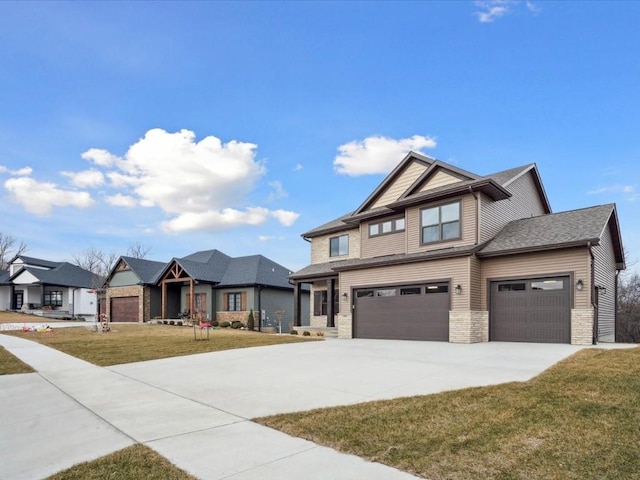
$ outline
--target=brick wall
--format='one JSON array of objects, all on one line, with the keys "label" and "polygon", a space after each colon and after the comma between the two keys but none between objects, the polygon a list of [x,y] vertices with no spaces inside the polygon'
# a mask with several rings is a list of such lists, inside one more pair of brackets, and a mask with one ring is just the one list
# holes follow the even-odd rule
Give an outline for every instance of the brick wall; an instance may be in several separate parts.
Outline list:
[{"label": "brick wall", "polygon": [[475,343],[488,341],[488,311],[450,311],[449,316],[449,341],[452,343]]},{"label": "brick wall", "polygon": [[[227,321],[228,322],[239,321],[246,325],[249,314],[249,311],[217,311],[216,314],[216,321],[221,322]],[[257,330],[258,323],[259,319],[254,311],[254,321]]]},{"label": "brick wall", "polygon": [[593,341],[593,331],[594,313],[593,309],[571,309],[571,345],[592,345]]}]

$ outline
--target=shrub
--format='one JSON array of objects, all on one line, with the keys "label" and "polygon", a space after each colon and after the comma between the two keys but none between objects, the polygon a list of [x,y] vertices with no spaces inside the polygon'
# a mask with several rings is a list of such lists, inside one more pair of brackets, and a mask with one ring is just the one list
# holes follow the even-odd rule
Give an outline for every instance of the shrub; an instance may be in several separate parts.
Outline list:
[{"label": "shrub", "polygon": [[235,329],[239,329],[243,327],[245,327],[244,326],[243,322],[239,321],[233,321],[231,324],[231,328]]},{"label": "shrub", "polygon": [[217,327],[219,326],[219,322],[215,320],[211,322],[212,327]]},{"label": "shrub", "polygon": [[316,331],[316,336],[320,337],[324,337],[324,332],[320,331],[319,331],[317,333]]},{"label": "shrub", "polygon": [[170,321],[169,322],[170,325],[175,325],[175,321],[172,320]]},{"label": "shrub", "polygon": [[293,335],[298,335],[298,331],[294,329],[292,329],[291,331],[290,329],[290,334]]},{"label": "shrub", "polygon": [[177,326],[183,326],[183,322],[181,321],[177,321]]},{"label": "shrub", "polygon": [[253,331],[255,327],[255,323],[253,309],[251,309],[247,320],[247,329]]},{"label": "shrub", "polygon": [[226,321],[222,321],[224,322],[220,322],[219,326],[223,328],[227,328],[231,326],[230,322]]},{"label": "shrub", "polygon": [[310,336],[311,334],[308,330],[304,330],[306,331],[303,331],[303,336]]}]

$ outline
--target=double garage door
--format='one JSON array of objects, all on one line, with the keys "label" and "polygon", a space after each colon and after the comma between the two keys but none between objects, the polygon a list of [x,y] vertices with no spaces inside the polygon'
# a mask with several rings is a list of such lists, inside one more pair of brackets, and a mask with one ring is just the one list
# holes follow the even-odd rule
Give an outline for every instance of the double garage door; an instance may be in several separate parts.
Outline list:
[{"label": "double garage door", "polygon": [[131,297],[115,297],[111,299],[110,312],[110,322],[139,322],[139,296],[133,296]]},{"label": "double garage door", "polygon": [[550,343],[570,343],[571,336],[570,327],[570,308],[571,304],[570,293],[571,282],[569,276],[507,281],[491,282],[489,333],[489,340],[496,341]]},{"label": "double garage door", "polygon": [[354,291],[355,301],[354,305],[355,309],[354,336],[359,338],[446,341],[449,337],[449,316],[450,304],[449,283],[434,283],[430,284],[359,289]]},{"label": "double garage door", "polygon": [[[571,280],[568,276],[490,282],[489,340],[493,341],[551,343],[570,343]],[[381,287],[354,290],[354,338],[449,341],[449,313],[451,300],[448,282],[418,285]]]}]

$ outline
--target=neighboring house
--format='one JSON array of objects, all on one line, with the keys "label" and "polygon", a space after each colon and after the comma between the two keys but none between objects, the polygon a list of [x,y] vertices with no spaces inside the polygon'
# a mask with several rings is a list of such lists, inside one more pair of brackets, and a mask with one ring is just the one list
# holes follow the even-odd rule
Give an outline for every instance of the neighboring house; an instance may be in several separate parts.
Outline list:
[{"label": "neighboring house", "polygon": [[157,277],[167,263],[122,256],[118,260],[104,284],[108,286],[105,293],[104,312],[112,322],[146,322],[161,315],[161,298],[160,289],[156,284]]},{"label": "neighboring house", "polygon": [[22,255],[18,255],[9,262],[9,269],[7,273],[0,274],[0,309],[29,311],[38,314],[45,312],[51,312],[57,316],[82,317],[88,320],[95,320],[97,306],[95,289],[100,283],[100,278],[88,271],[66,262],[55,262]]},{"label": "neighboring house", "polygon": [[[280,326],[285,333],[293,322],[294,299],[293,286],[288,280],[291,271],[261,255],[232,258],[217,250],[208,250],[194,253],[182,258],[174,258],[169,263],[153,262],[123,257],[119,260],[109,276],[106,284],[107,314],[111,321],[125,321],[144,322],[154,318],[167,319],[193,318],[218,322],[239,320],[246,324],[250,310],[254,310],[255,328],[260,329],[264,326]],[[308,289],[299,296],[308,310],[309,300]],[[303,323],[308,324],[308,315]]]},{"label": "neighboring house", "polygon": [[[552,342],[587,345],[597,341],[614,341],[618,272],[626,267],[616,209],[612,204],[553,214],[535,163],[482,177],[417,153],[409,153],[356,210],[303,234],[311,244],[311,264],[290,276],[298,293],[302,284],[312,285],[311,326],[337,328],[339,337],[433,340],[463,343],[494,341]],[[295,307],[296,325],[304,310],[301,305]]]}]

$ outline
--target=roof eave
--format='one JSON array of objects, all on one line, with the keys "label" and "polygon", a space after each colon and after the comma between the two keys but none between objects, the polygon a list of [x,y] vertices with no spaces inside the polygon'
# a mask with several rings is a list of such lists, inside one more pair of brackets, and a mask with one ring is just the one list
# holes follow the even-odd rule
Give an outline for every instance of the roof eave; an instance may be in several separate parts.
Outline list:
[{"label": "roof eave", "polygon": [[594,239],[589,239],[546,245],[540,245],[529,247],[502,250],[490,252],[484,252],[480,251],[477,253],[477,257],[484,258],[529,253],[533,253],[542,251],[563,249],[567,248],[584,247],[591,245],[599,245],[599,238],[592,238]]}]

